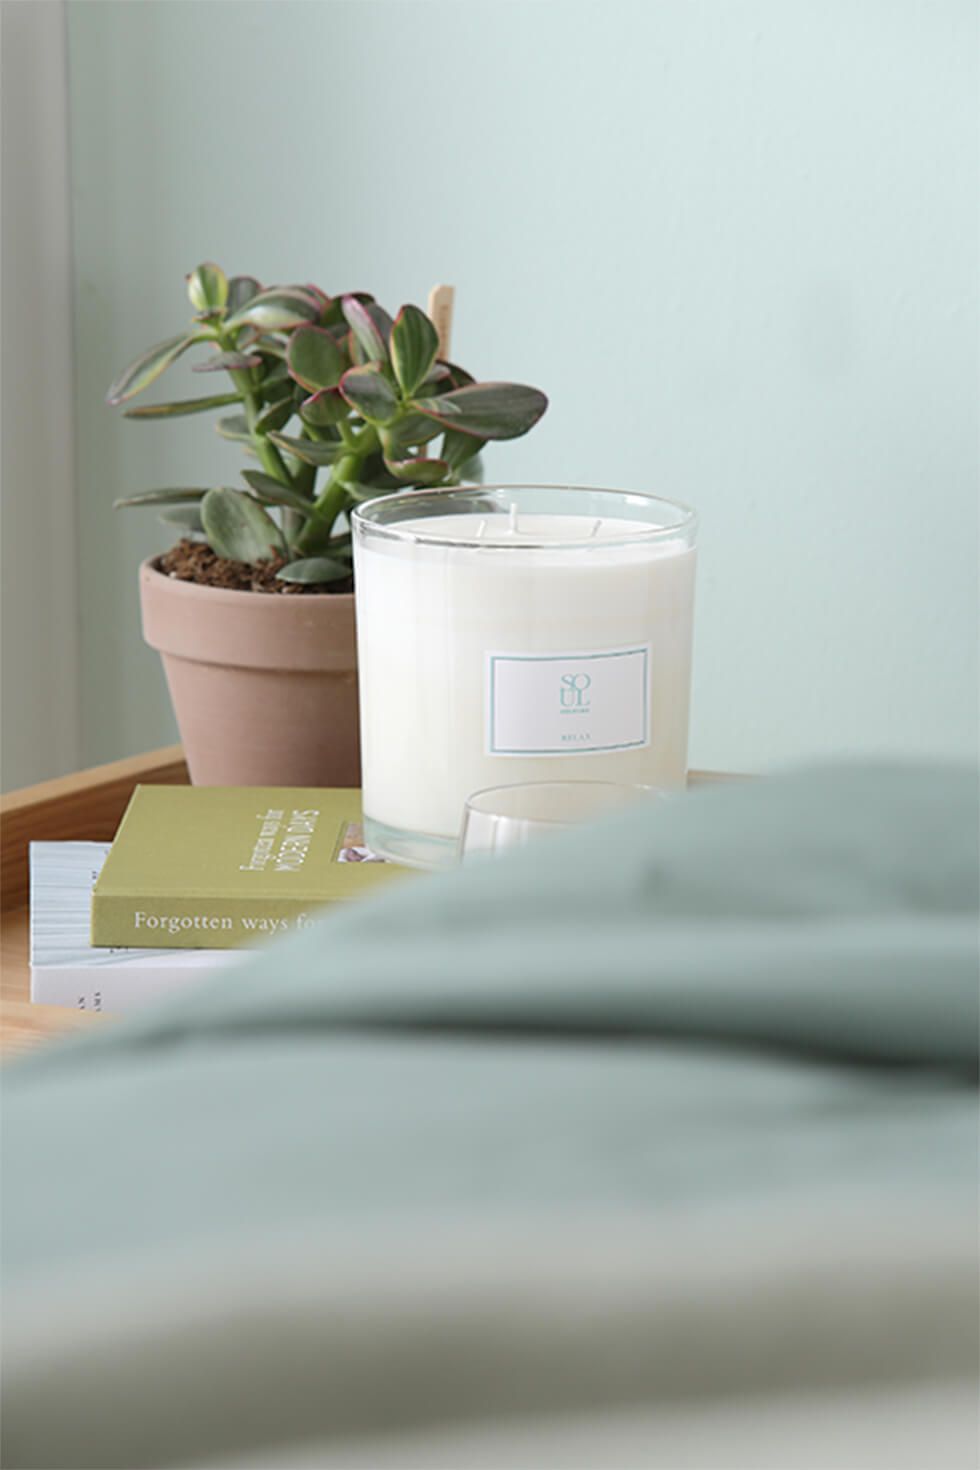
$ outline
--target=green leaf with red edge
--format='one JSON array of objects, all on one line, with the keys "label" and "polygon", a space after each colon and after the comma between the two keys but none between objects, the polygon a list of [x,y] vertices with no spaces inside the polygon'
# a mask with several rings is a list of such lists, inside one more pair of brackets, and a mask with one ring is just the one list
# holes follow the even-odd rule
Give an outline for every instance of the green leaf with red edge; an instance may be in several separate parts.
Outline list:
[{"label": "green leaf with red edge", "polygon": [[399,312],[390,335],[390,355],[396,377],[405,396],[410,397],[426,379],[437,358],[439,343],[438,332],[430,319],[420,308],[406,303]]},{"label": "green leaf with red edge", "polygon": [[196,373],[223,371],[245,371],[262,366],[262,358],[256,354],[250,354],[229,351],[216,353],[201,363],[197,363],[192,366],[192,371]]},{"label": "green leaf with red edge", "polygon": [[289,373],[286,362],[275,357],[263,357],[265,369],[258,388],[267,397],[276,385],[281,385],[285,391],[292,391],[294,385]]},{"label": "green leaf with red edge", "polygon": [[446,460],[452,470],[458,471],[481,452],[487,441],[478,437],[453,429],[446,429],[439,455]]},{"label": "green leaf with red edge", "polygon": [[135,360],[114,380],[107,393],[107,402],[113,406],[126,401],[141,392],[153,382],[190,347],[198,342],[214,340],[211,333],[195,332],[174,337],[153,346]]},{"label": "green leaf with red edge", "polygon": [[212,262],[204,262],[187,275],[186,280],[189,300],[197,313],[208,313],[219,312],[226,307],[229,289],[229,283],[223,270]]},{"label": "green leaf with red edge", "polygon": [[297,328],[291,335],[287,350],[287,362],[291,377],[310,393],[335,387],[349,364],[346,356],[331,333],[322,327],[307,325]]},{"label": "green leaf with red edge", "polygon": [[451,388],[465,385],[459,381],[453,381],[449,369],[445,363],[435,363],[427,374],[424,380],[418,387],[416,391],[419,396],[429,396],[440,391],[447,391]]},{"label": "green leaf with red edge", "polygon": [[375,302],[363,302],[352,296],[344,296],[341,303],[343,314],[351,330],[354,340],[367,362],[388,363],[388,345],[393,325],[390,316]]},{"label": "green leaf with red edge", "polygon": [[269,360],[277,359],[281,362],[285,362],[286,350],[286,343],[278,337],[257,329],[248,329],[238,340],[238,350],[249,353],[254,352]]},{"label": "green leaf with red edge", "polygon": [[169,418],[194,414],[242,402],[241,395],[232,392],[194,399],[128,408],[123,411],[123,416],[127,418],[148,420]]},{"label": "green leaf with red edge", "polygon": [[445,368],[447,378],[453,388],[459,388],[473,384],[477,381],[469,372],[457,364],[444,360],[440,360],[436,367]]},{"label": "green leaf with red edge", "polygon": [[230,315],[240,311],[242,307],[263,289],[258,280],[249,276],[233,276],[228,283],[228,294],[226,304],[227,311]]},{"label": "green leaf with red edge", "polygon": [[288,375],[281,379],[266,379],[259,387],[258,391],[265,403],[270,404],[285,401],[298,402],[303,392]]},{"label": "green leaf with red edge", "polygon": [[349,297],[364,303],[370,303],[375,299],[371,293],[354,291],[343,293],[331,299],[328,307],[321,314],[320,324],[329,328],[339,327],[346,333],[347,326],[343,313],[342,303],[345,298]]},{"label": "green leaf with red edge", "polygon": [[208,490],[201,503],[200,512],[204,531],[213,550],[220,556],[251,564],[287,552],[281,529],[252,495],[226,488]]},{"label": "green leaf with red edge", "polygon": [[346,452],[343,443],[309,440],[272,431],[267,437],[280,449],[309,465],[320,467],[331,465]]},{"label": "green leaf with red edge", "polygon": [[393,320],[387,311],[375,300],[361,301],[360,298],[354,298],[359,300],[363,308],[374,323],[387,348],[390,343],[390,339],[393,328]]},{"label": "green leaf with red edge", "polygon": [[305,283],[302,288],[317,304],[318,308],[317,322],[322,325],[330,313],[333,303],[332,298],[318,286],[312,283]]},{"label": "green leaf with red edge", "polygon": [[416,410],[432,417],[448,428],[454,428],[487,440],[501,440],[519,437],[529,431],[547,409],[548,400],[541,391],[525,385],[505,383],[481,383],[466,386],[434,398],[416,400],[413,405]]},{"label": "green leaf with red edge", "polygon": [[420,486],[432,486],[442,484],[451,467],[442,459],[417,458],[395,461],[385,458],[385,464],[390,473],[403,482]]},{"label": "green leaf with red edge", "polygon": [[295,405],[291,396],[266,404],[255,420],[255,429],[261,434],[268,435],[270,431],[282,429],[295,412]]},{"label": "green leaf with red edge", "polygon": [[379,434],[383,450],[388,457],[397,460],[403,458],[406,451],[428,442],[439,435],[442,430],[441,426],[432,419],[422,414],[408,413],[401,416],[388,425],[380,429]]},{"label": "green leaf with red edge", "polygon": [[365,366],[349,369],[340,380],[340,390],[347,402],[364,418],[374,424],[387,424],[399,413],[400,404],[394,389],[386,377],[374,368]]},{"label": "green leaf with red edge", "polygon": [[264,332],[282,331],[317,320],[319,316],[319,304],[312,296],[297,287],[277,287],[261,291],[247,302],[243,308],[227,319],[225,329],[234,331],[243,326],[253,326]]},{"label": "green leaf with red edge", "polygon": [[253,308],[252,304],[247,305],[243,312],[230,322],[230,330],[234,331],[243,325],[255,326],[263,334],[288,331],[309,321],[309,316],[294,304],[278,301],[269,303],[258,302]]},{"label": "green leaf with red edge", "polygon": [[339,387],[321,390],[302,401],[298,407],[301,420],[315,430],[329,428],[348,418],[351,408],[342,395]]}]

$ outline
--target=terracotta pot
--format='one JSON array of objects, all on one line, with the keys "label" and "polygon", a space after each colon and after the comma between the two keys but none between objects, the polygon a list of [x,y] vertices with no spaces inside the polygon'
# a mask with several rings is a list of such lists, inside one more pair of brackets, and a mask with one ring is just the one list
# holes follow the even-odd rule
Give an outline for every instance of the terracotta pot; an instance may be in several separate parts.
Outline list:
[{"label": "terracotta pot", "polygon": [[193,784],[205,785],[360,786],[360,772],[354,595],[275,595],[212,588],[170,578],[147,561],[139,568],[143,638],[160,652]]}]

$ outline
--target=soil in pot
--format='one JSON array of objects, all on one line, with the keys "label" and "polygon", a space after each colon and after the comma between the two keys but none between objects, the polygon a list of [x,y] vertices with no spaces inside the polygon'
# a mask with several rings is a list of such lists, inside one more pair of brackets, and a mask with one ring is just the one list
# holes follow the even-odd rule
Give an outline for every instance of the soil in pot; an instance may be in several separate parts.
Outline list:
[{"label": "soil in pot", "polygon": [[277,573],[287,562],[286,558],[278,556],[254,565],[220,557],[205,543],[184,539],[159,558],[156,564],[161,572],[176,579],[229,590],[288,595],[322,594],[344,594],[353,591],[353,577],[327,583],[298,584],[277,580]]}]

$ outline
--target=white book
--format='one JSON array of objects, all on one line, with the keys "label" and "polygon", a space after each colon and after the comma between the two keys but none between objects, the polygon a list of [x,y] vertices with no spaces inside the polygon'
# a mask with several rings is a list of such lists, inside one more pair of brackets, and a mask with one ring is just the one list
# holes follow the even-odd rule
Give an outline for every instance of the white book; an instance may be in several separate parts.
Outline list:
[{"label": "white book", "polygon": [[31,996],[33,1003],[67,1006],[81,1010],[121,1012],[139,1009],[244,958],[243,950],[94,948],[90,944],[91,893],[96,879],[109,850],[110,843],[80,842],[35,842],[30,845],[31,900],[30,931]]}]

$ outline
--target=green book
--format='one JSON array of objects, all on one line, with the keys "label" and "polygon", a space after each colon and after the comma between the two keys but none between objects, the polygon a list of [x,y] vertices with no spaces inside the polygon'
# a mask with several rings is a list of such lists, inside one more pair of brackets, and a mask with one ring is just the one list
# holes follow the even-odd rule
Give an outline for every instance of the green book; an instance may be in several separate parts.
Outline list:
[{"label": "green book", "polygon": [[312,923],[318,908],[369,893],[409,870],[375,858],[363,844],[360,791],[353,789],[137,786],[92,893],[92,946],[142,948],[240,948]]}]

